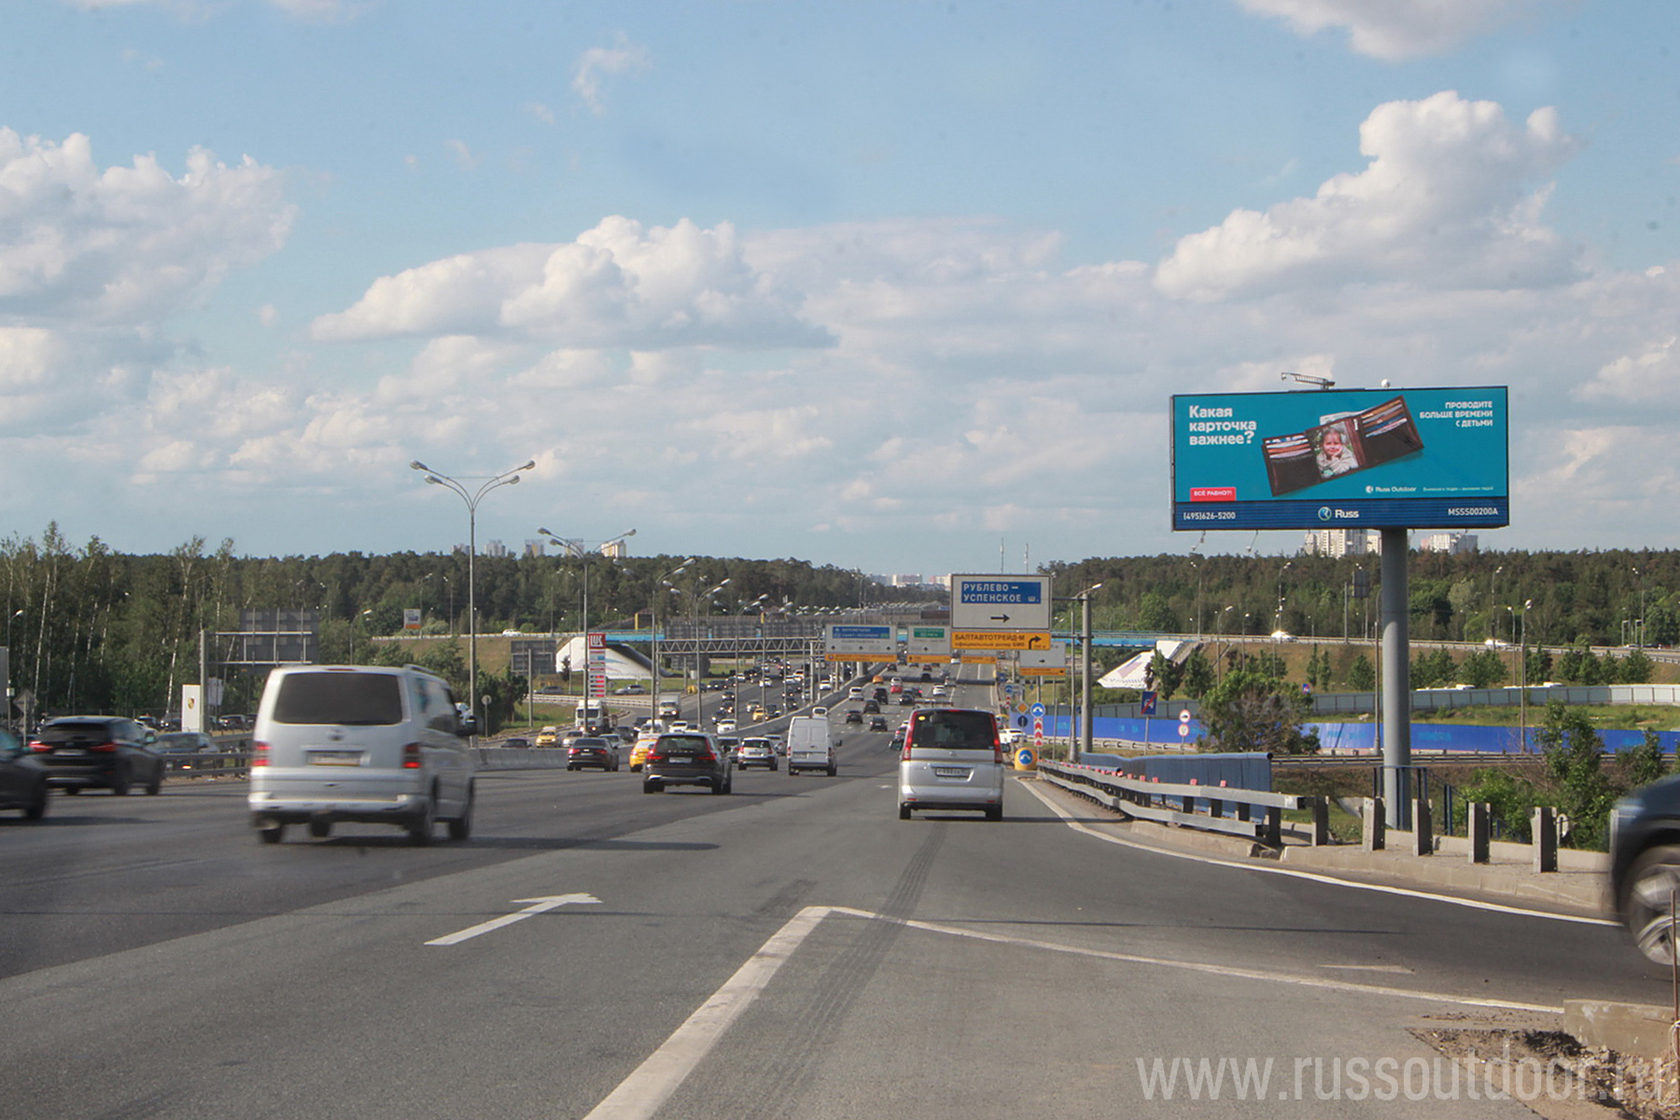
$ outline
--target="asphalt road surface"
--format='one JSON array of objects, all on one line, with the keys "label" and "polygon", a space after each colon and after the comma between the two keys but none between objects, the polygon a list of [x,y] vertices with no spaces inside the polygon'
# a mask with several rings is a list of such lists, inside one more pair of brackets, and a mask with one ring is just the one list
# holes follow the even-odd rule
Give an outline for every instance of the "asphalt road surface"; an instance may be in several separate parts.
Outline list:
[{"label": "asphalt road surface", "polygon": [[[885,734],[846,733],[837,777],[738,772],[731,797],[686,790],[646,796],[630,771],[482,773],[474,838],[413,849],[398,830],[344,825],[329,839],[259,846],[246,821],[243,783],[173,783],[158,797],[57,797],[44,823],[0,822],[0,1003],[6,1010],[0,1114],[37,1117],[767,1117],[1530,1116],[1520,1104],[1408,1080],[1443,1072],[1410,1028],[1434,1023],[1541,1020],[1566,997],[1665,1000],[1668,983],[1607,926],[1319,883],[1107,843],[1068,826],[1097,811],[1011,779],[1003,823],[955,813],[899,822]],[[1185,1079],[1202,1067],[1231,1072],[1214,1098]]]}]

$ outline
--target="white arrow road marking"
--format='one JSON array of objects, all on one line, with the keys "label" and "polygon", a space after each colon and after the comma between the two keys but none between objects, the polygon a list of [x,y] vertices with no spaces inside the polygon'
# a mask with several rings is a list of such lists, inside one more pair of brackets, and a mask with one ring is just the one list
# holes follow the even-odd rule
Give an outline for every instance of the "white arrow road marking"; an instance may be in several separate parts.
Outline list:
[{"label": "white arrow road marking", "polygon": [[601,900],[587,893],[576,893],[558,896],[513,900],[515,904],[530,903],[525,909],[490,920],[457,932],[425,942],[429,946],[451,946],[567,904],[599,904]]}]

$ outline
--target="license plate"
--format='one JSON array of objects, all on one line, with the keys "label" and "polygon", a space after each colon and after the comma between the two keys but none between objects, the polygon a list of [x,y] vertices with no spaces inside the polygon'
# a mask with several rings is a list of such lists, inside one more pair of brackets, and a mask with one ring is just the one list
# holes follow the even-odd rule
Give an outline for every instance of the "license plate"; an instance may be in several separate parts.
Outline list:
[{"label": "license plate", "polygon": [[970,770],[966,768],[940,767],[934,767],[933,771],[936,777],[945,778],[967,778],[970,774]]},{"label": "license plate", "polygon": [[361,759],[361,752],[355,751],[318,750],[309,752],[308,756],[311,764],[320,765],[349,766],[358,766]]},{"label": "license plate", "polygon": [[55,757],[81,757],[87,753],[79,748],[58,748],[53,753]]}]

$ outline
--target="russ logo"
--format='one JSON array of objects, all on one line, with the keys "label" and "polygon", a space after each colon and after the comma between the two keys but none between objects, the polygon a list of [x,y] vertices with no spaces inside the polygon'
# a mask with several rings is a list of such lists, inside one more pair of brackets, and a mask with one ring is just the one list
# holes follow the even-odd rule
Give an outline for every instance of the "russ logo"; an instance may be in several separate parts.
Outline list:
[{"label": "russ logo", "polygon": [[1326,506],[1318,509],[1317,514],[1319,521],[1330,521],[1333,517],[1333,513],[1330,507]]}]

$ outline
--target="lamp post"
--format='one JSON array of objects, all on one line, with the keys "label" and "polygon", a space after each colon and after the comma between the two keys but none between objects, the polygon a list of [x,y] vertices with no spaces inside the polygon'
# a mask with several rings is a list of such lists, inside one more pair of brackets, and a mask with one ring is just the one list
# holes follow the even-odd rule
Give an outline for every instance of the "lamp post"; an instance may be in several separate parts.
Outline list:
[{"label": "lamp post", "polygon": [[1489,606],[1487,614],[1487,637],[1496,637],[1496,630],[1493,621],[1496,597],[1496,579],[1503,570],[1503,565],[1497,565],[1490,577],[1490,587]]},{"label": "lamp post", "polygon": [[1277,606],[1274,616],[1274,632],[1283,631],[1282,618],[1282,613],[1285,603],[1283,587],[1285,573],[1292,567],[1292,561],[1286,561],[1280,570],[1278,580]]},{"label": "lamp post", "polygon": [[1092,594],[1102,587],[1103,583],[1099,581],[1065,600],[1079,602],[1081,606],[1080,630],[1082,655],[1080,680],[1082,697],[1077,728],[1070,726],[1070,761],[1077,765],[1081,753],[1090,754],[1092,747],[1092,722],[1091,699],[1093,688],[1091,651],[1092,639],[1092,627],[1090,601]]},{"label": "lamp post", "polygon": [[587,646],[589,611],[588,589],[589,555],[591,551],[601,551],[604,555],[606,549],[627,539],[637,533],[634,528],[601,542],[593,550],[588,546],[588,542],[562,537],[545,528],[538,528],[538,534],[559,543],[566,557],[579,559],[582,564],[582,599],[579,631],[585,636],[586,646],[584,653],[585,674],[584,681],[584,705],[586,726],[591,722],[589,715],[593,679],[589,664],[590,652]]},{"label": "lamp post", "polygon": [[703,707],[702,668],[704,661],[698,626],[699,609],[703,606],[709,606],[714,596],[732,581],[732,577],[726,577],[720,582],[692,600],[690,608],[694,611],[693,622],[695,633],[695,690],[696,700],[695,727],[700,728],[704,726]]},{"label": "lamp post", "polygon": [[1216,655],[1215,659],[1216,683],[1220,679],[1223,660],[1223,628],[1226,615],[1234,611],[1235,605],[1228,605],[1217,615],[1216,628]]},{"label": "lamp post", "polygon": [[469,632],[469,704],[474,711],[479,711],[480,699],[477,694],[475,567],[476,539],[476,510],[479,502],[492,490],[501,486],[516,484],[519,480],[519,473],[534,469],[536,464],[533,459],[523,465],[486,478],[479,476],[469,477],[467,481],[481,481],[481,485],[470,491],[462,481],[436,471],[417,460],[411,460],[410,468],[425,474],[425,483],[447,487],[463,499],[469,514],[468,624]]},{"label": "lamp post", "polygon": [[1532,598],[1524,602],[1521,614],[1521,642],[1519,650],[1520,663],[1519,688],[1520,726],[1519,750],[1523,753],[1527,753],[1526,720],[1527,695],[1526,674],[1527,662],[1526,639],[1526,615],[1532,604]]},{"label": "lamp post", "polygon": [[652,652],[651,663],[651,685],[653,718],[658,719],[660,671],[659,641],[660,637],[659,616],[659,604],[663,596],[663,588],[674,586],[668,582],[670,578],[682,572],[697,559],[692,556],[685,559],[674,568],[660,576],[654,583],[651,608],[652,620],[652,634],[650,646]]},{"label": "lamp post", "polygon": [[1195,606],[1196,620],[1196,633],[1198,642],[1203,639],[1202,616],[1202,597],[1203,579],[1202,564],[1205,559],[1193,551],[1187,559],[1197,576],[1197,590]]}]

